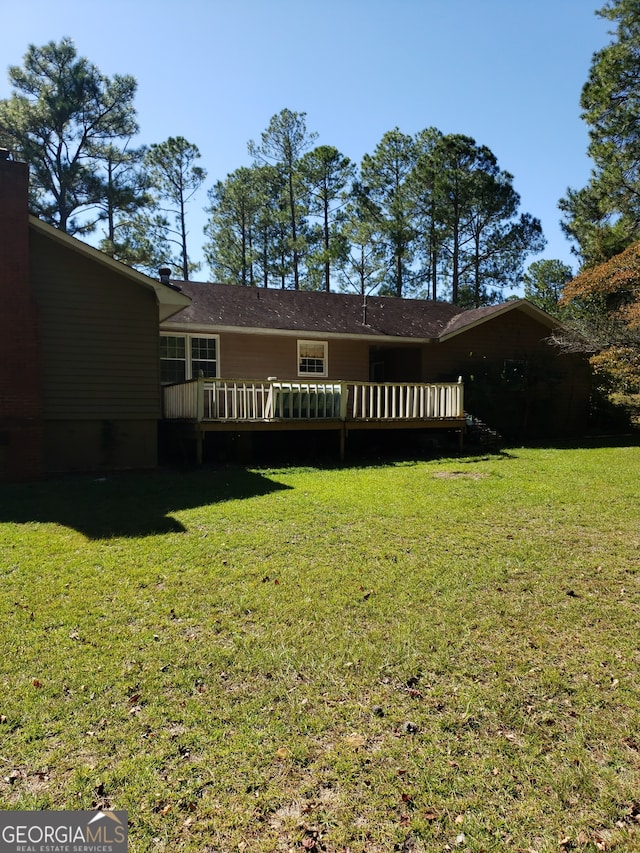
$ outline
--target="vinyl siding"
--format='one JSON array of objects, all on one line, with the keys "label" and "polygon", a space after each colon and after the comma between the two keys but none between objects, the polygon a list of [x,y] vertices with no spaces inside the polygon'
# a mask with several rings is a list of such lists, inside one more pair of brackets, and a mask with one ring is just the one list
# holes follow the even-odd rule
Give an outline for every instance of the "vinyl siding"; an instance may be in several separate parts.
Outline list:
[{"label": "vinyl siding", "polygon": [[[369,344],[365,341],[354,341],[338,339],[328,339],[307,334],[291,336],[227,333],[221,333],[220,338],[220,374],[222,378],[265,379],[272,375],[282,379],[297,379],[297,340],[328,340],[328,379],[337,380],[367,381],[369,377]],[[194,329],[191,334],[198,334]]]},{"label": "vinyl siding", "polygon": [[31,232],[31,280],[40,315],[42,334],[44,401],[44,419],[79,420],[157,419],[160,414],[158,335],[158,310],[154,294],[35,232]]},{"label": "vinyl siding", "polygon": [[[510,312],[423,351],[423,373],[426,381],[447,381],[461,374],[465,384],[465,398],[468,409],[505,434],[510,436],[547,435],[579,431],[586,426],[590,388],[590,372],[586,359],[575,355],[562,354],[545,340],[549,334],[548,327],[519,312]],[[526,380],[523,385],[505,382],[502,378],[506,361],[522,361],[526,366]]]}]

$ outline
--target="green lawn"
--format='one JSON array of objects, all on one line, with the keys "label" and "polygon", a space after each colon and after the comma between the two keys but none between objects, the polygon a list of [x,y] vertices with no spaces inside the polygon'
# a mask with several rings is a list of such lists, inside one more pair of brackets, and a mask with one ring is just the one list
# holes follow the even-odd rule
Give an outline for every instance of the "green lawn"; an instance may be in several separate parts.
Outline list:
[{"label": "green lawn", "polygon": [[639,496],[640,446],[573,449],[510,449],[495,455],[350,468],[225,469],[61,481],[0,488],[0,807],[11,809],[127,809],[130,817],[130,851],[389,853],[393,851],[636,851],[640,849],[640,527]]}]

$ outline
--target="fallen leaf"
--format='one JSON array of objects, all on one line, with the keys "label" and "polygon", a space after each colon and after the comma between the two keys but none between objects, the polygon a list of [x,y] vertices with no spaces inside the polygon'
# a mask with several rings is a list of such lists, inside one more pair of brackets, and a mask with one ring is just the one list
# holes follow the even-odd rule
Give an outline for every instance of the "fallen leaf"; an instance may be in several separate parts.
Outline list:
[{"label": "fallen leaf", "polygon": [[278,758],[282,759],[286,758],[289,754],[289,749],[285,747],[281,747],[277,749],[275,753]]},{"label": "fallen leaf", "polygon": [[351,746],[356,748],[360,747],[364,745],[366,741],[365,737],[361,733],[353,733],[345,737],[345,742]]},{"label": "fallen leaf", "polygon": [[39,688],[41,688],[43,685],[41,681],[37,679],[33,679],[32,683],[34,687]]}]

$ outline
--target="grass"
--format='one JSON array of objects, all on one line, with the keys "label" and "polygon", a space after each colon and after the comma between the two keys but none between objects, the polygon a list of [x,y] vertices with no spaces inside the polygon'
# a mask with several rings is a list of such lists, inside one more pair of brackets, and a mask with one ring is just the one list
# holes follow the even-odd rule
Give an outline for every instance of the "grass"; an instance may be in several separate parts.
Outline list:
[{"label": "grass", "polygon": [[226,469],[53,482],[0,489],[0,614],[4,631],[0,667],[0,807],[7,809],[127,809],[131,851],[378,853],[393,851],[634,851],[640,849],[640,639],[638,488],[639,446],[511,450],[495,455],[354,468]]}]

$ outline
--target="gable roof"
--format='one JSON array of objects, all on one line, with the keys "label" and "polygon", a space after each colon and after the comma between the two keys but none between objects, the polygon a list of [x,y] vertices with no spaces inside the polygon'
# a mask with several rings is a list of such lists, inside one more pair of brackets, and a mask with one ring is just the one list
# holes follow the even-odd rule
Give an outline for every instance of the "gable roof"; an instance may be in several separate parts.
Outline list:
[{"label": "gable roof", "polygon": [[120,262],[113,259],[104,253],[92,247],[31,215],[29,215],[29,226],[44,236],[97,263],[106,267],[119,276],[126,278],[135,284],[144,288],[155,292],[158,306],[159,318],[161,322],[165,320],[188,305],[191,300],[177,288],[163,283],[143,274]]},{"label": "gable roof", "polygon": [[384,339],[432,341],[444,340],[509,311],[523,310],[550,327],[556,324],[551,317],[525,300],[515,300],[484,308],[464,310],[449,303],[430,300],[372,296],[364,298],[357,294],[260,288],[234,285],[185,281],[179,283],[182,293],[192,298],[191,304],[172,317],[167,325],[188,329],[226,330],[267,333],[271,331],[314,334],[327,336],[340,335]]},{"label": "gable roof", "polygon": [[440,340],[445,340],[494,318],[516,310],[523,312],[544,325],[550,329],[555,328],[560,324],[555,318],[525,299],[513,299],[499,304],[463,311],[451,319],[440,336]]},{"label": "gable roof", "polygon": [[436,339],[460,309],[447,303],[369,296],[365,298],[355,294],[245,287],[236,285],[180,282],[181,291],[192,299],[191,305],[172,318],[171,323],[187,326],[265,332],[269,330],[328,335],[333,334],[382,338]]}]

